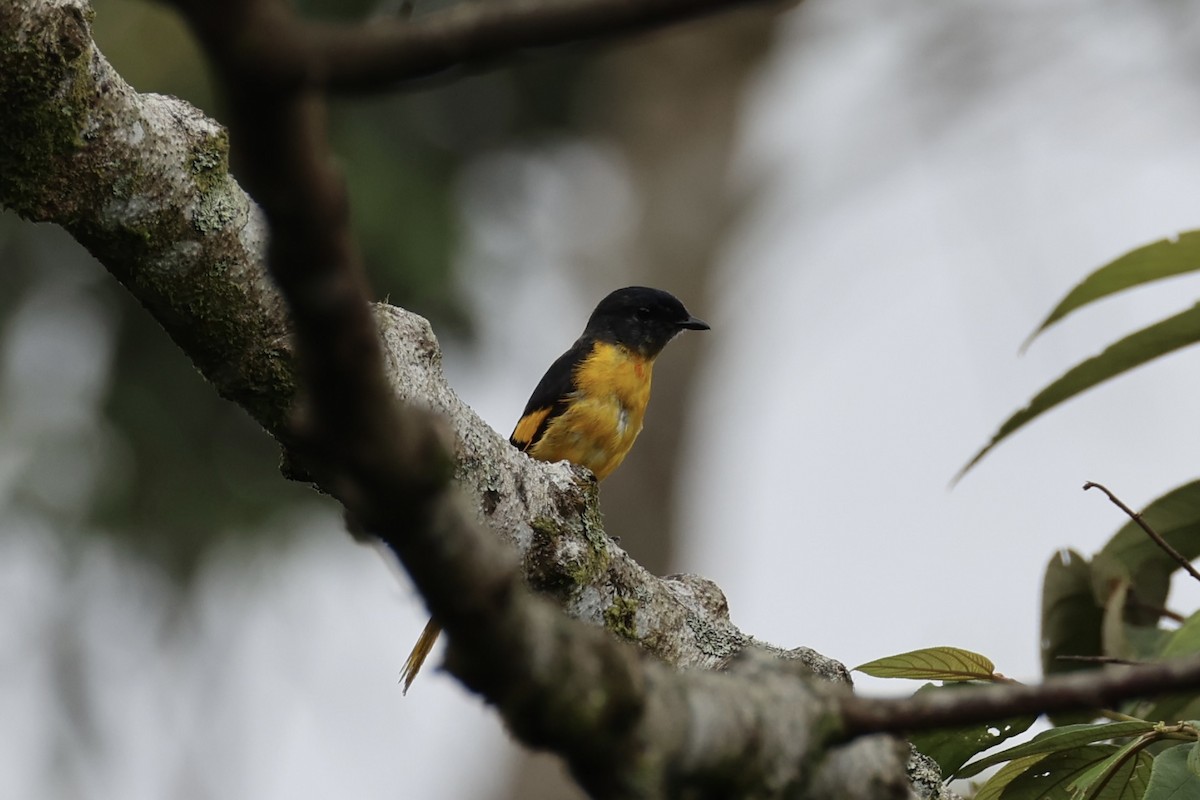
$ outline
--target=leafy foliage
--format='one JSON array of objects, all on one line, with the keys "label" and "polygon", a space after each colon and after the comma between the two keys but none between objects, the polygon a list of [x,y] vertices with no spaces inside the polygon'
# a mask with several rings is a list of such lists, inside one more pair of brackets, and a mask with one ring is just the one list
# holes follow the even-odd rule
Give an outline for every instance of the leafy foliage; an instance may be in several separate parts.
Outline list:
[{"label": "leafy foliage", "polygon": [[1008,749],[979,760],[957,773],[959,777],[972,777],[988,767],[1011,760],[1073,750],[1099,742],[1151,733],[1156,729],[1154,723],[1139,721],[1131,721],[1105,724],[1080,724],[1060,727],[1041,733],[1029,742]]},{"label": "leafy foliage", "polygon": [[[933,759],[938,765],[942,774],[947,776],[955,774],[974,756],[1028,730],[1036,720],[1036,715],[1027,715],[995,723],[985,723],[958,728],[943,729],[916,733],[910,736],[911,743],[922,753]],[[918,694],[925,692],[959,688],[973,684],[960,682],[941,686],[927,684],[918,690]]]},{"label": "leafy foliage", "polygon": [[[1022,720],[997,723],[977,729],[914,737],[914,745],[938,761],[947,777],[971,778],[989,768],[1004,765],[976,790],[975,800],[1165,800],[1200,796],[1200,695],[1178,694],[1124,704],[1121,708],[1055,717],[1057,726],[1022,744],[985,754],[1006,738],[1030,726]],[[1049,561],[1043,583],[1041,631],[1042,664],[1045,675],[1095,668],[1096,662],[1125,661],[1150,662],[1200,655],[1200,611],[1184,617],[1167,609],[1171,578],[1181,566],[1177,559],[1200,558],[1200,481],[1192,481],[1159,498],[1121,528],[1090,559],[1075,550],[1062,550]],[[1070,370],[1041,391],[1028,406],[1012,415],[963,469],[964,473],[1007,436],[1063,401],[1146,362],[1200,340],[1200,302],[1192,308],[1128,336]],[[1143,284],[1200,269],[1200,230],[1136,249],[1091,274],[1056,306],[1029,340],[1069,314],[1100,299]],[[1001,680],[987,657],[943,646],[876,660],[858,669],[880,677],[925,677],[944,681]],[[1139,521],[1157,532],[1178,555],[1172,555],[1148,536]],[[926,686],[921,691],[953,688]]]},{"label": "leafy foliage", "polygon": [[1200,797],[1200,757],[1200,743],[1178,745],[1162,752],[1155,758],[1144,800],[1167,800],[1171,798]]},{"label": "leafy foliage", "polygon": [[[960,478],[998,444],[1022,427],[1063,402],[1097,385],[1159,357],[1200,341],[1200,303],[1191,308],[1120,339],[1099,354],[1076,365],[1036,395],[1027,406],[1010,416],[982,449],[975,454],[959,473]],[[1200,231],[1190,231],[1137,249],[1096,270],[1064,298],[1031,336],[1030,341],[1049,327],[1081,307],[1118,292],[1168,277],[1200,270]]]},{"label": "leafy foliage", "polygon": [[1017,430],[1061,403],[1099,384],[1159,357],[1200,341],[1200,303],[1189,309],[1127,336],[1113,344],[1099,354],[1075,366],[1036,395],[1025,408],[1021,409],[1004,422],[988,444],[983,447],[963,468],[962,473],[968,471],[998,444]]},{"label": "leafy foliage", "polygon": [[1027,344],[1042,332],[1074,311],[1086,305],[1118,292],[1165,278],[1183,274],[1200,269],[1200,231],[1190,231],[1133,250],[1090,274],[1059,303],[1031,336]]},{"label": "leafy foliage", "polygon": [[1083,747],[1055,752],[1039,760],[1008,783],[999,797],[1003,800],[1134,800],[1143,797],[1152,767],[1152,758],[1143,751],[1107,745],[1091,745]]},{"label": "leafy foliage", "polygon": [[[1200,726],[1190,721],[1169,723],[1151,718],[1139,719],[1122,712],[1106,711],[1098,713],[1121,717],[1121,721],[1065,725],[1042,732],[1029,741],[970,761],[976,756],[1029,729],[1036,717],[1025,717],[956,729],[920,733],[910,738],[915,747],[938,763],[945,777],[970,778],[996,765],[1006,765],[977,789],[976,800],[1136,800],[1189,796],[1192,786],[1200,787]],[[951,676],[942,685],[926,684],[918,692],[954,690],[969,682],[1004,681],[987,657],[956,647],[935,647],[878,659],[856,669],[880,677],[911,678],[940,670]],[[1175,647],[1200,653],[1200,642],[1193,630],[1198,624],[1181,627],[1168,641],[1186,642]],[[1156,754],[1154,746],[1179,740],[1187,741]],[[967,670],[975,670],[974,680],[962,677]],[[1158,764],[1169,753],[1168,761]]]}]

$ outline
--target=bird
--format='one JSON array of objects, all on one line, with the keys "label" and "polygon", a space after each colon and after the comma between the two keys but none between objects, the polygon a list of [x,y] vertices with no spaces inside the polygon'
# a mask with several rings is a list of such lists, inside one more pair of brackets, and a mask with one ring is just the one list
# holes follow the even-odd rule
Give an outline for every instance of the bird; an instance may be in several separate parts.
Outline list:
[{"label": "bird", "polygon": [[[582,333],[572,346],[552,363],[532,393],[510,437],[510,444],[533,458],[548,462],[566,461],[589,469],[601,482],[621,464],[639,435],[650,396],[653,364],[666,345],[683,330],[710,330],[709,324],[691,315],[681,301],[667,291],[632,285],[613,291],[602,299],[591,314]],[[400,672],[406,693],[440,634],[440,625],[430,619]]]}]

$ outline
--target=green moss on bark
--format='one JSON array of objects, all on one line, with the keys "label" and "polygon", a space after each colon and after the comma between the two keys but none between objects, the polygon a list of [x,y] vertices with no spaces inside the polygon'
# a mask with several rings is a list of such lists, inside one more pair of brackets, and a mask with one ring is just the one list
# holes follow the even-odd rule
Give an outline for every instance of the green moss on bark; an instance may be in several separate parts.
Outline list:
[{"label": "green moss on bark", "polygon": [[55,191],[54,181],[46,177],[59,175],[64,165],[86,146],[85,129],[90,89],[89,68],[91,51],[90,32],[91,9],[65,8],[61,12],[37,18],[47,24],[44,28],[24,31],[18,10],[13,6],[0,21],[0,103],[8,119],[4,124],[5,135],[0,138],[0,202],[28,219],[57,221],[78,216],[80,207],[69,193]]},{"label": "green moss on bark", "polygon": [[636,599],[628,597],[615,597],[611,605],[604,612],[605,627],[616,636],[631,641],[637,641],[636,613],[639,605]]},{"label": "green moss on bark", "polygon": [[582,587],[598,583],[609,568],[610,562],[607,539],[602,531],[596,531],[597,539],[585,534],[584,547],[577,547],[572,539],[569,546],[560,529],[561,522],[552,517],[541,517],[530,522],[533,533],[531,544],[524,557],[526,579],[534,589],[565,600]]}]

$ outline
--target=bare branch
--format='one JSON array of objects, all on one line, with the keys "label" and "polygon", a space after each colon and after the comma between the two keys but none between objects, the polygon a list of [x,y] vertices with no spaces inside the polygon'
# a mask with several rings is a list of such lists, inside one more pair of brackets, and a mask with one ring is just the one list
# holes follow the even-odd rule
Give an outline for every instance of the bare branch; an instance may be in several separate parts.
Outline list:
[{"label": "bare branch", "polygon": [[1150,538],[1157,545],[1181,566],[1190,575],[1200,582],[1200,573],[1187,558],[1172,546],[1145,521],[1141,514],[1135,512],[1103,485],[1089,481],[1082,486],[1085,491],[1094,488],[1101,490],[1112,503],[1116,505],[1132,519]]},{"label": "bare branch", "polygon": [[[225,64],[253,51],[256,65],[254,73],[240,72],[239,91],[270,87],[290,89],[300,85],[342,93],[376,91],[453,69],[479,68],[525,50],[633,34],[745,6],[760,5],[781,0],[505,0],[496,3],[460,2],[445,9],[412,18],[376,17],[356,25],[302,21],[274,4],[251,4],[243,8],[230,8],[226,16],[192,17],[200,36]],[[180,0],[177,5],[203,11],[203,0]],[[229,35],[236,30],[243,39]]]},{"label": "bare branch", "polygon": [[1107,664],[1131,666],[1141,665],[1149,663],[1145,661],[1126,659],[1112,656],[1090,655],[1058,655],[1055,660],[1096,664]]},{"label": "bare branch", "polygon": [[312,53],[326,87],[336,91],[360,91],[376,89],[450,69],[489,62],[521,50],[632,34],[742,6],[778,0],[507,0],[493,3],[457,3],[448,9],[409,19],[377,19],[361,26],[315,26],[310,30]]},{"label": "bare branch", "polygon": [[1200,687],[1200,657],[1161,664],[1122,667],[1052,676],[1039,685],[1017,685],[989,686],[952,692],[925,692],[904,699],[871,699],[850,696],[842,701],[842,712],[847,735],[884,732],[910,732],[999,720],[1023,714],[1104,708],[1122,700],[1159,695]]}]

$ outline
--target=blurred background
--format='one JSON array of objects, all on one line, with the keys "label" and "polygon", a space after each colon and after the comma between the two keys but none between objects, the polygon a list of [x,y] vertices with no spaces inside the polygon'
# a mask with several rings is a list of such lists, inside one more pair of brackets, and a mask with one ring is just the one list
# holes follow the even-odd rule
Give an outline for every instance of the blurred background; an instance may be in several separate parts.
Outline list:
[{"label": "blurred background", "polygon": [[[1135,507],[1196,476],[1198,352],[1186,351],[1076,400],[1004,444],[951,491],[949,480],[1006,417],[1058,374],[1121,336],[1193,303],[1200,281],[1181,278],[1104,303],[1051,331],[1020,359],[1016,349],[1062,295],[1088,272],[1134,247],[1200,225],[1200,87],[1195,49],[1200,7],[1170,2],[1065,3],[812,0],[789,10],[746,10],[615,44],[536,51],[488,72],[441,77],[393,96],[337,104],[333,126],[350,185],[356,226],[378,294],[432,319],[457,391],[505,436],[545,368],[578,334],[593,304],[610,289],[633,283],[669,288],[714,330],[681,338],[661,357],[645,433],[601,494],[608,531],[653,571],[702,573],[724,587],[737,625],[780,646],[810,646],[849,665],[915,648],[949,643],[986,653],[1010,677],[1036,679],[1039,594],[1043,566],[1061,546],[1093,553],[1124,520],[1082,481],[1103,481]],[[522,754],[482,703],[432,669],[402,698],[397,673],[425,618],[420,598],[384,557],[349,540],[333,505],[279,477],[274,446],[239,409],[220,400],[142,310],[63,232],[0,213],[0,751],[0,798],[572,798],[555,760]],[[175,93],[220,118],[221,108],[195,46],[169,9],[129,0],[96,0],[95,37],[123,76],[140,91]],[[374,3],[305,2],[310,14],[357,18],[380,10]],[[914,687],[860,679],[863,692],[897,693]],[[1183,586],[1175,608],[1195,608],[1197,592]]]}]

